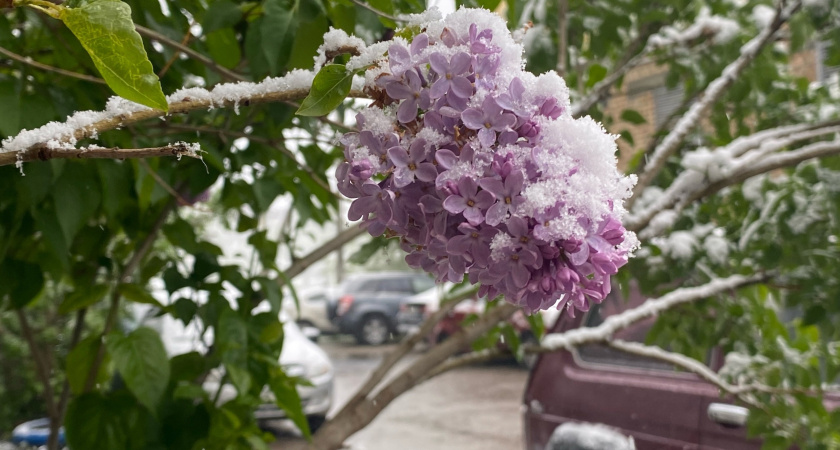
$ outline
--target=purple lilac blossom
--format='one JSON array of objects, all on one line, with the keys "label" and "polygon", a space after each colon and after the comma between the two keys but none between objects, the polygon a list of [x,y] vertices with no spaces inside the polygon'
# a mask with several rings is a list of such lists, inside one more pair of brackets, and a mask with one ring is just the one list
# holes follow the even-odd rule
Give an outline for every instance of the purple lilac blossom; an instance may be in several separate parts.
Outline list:
[{"label": "purple lilac blossom", "polygon": [[568,92],[562,79],[552,73],[536,77],[522,70],[521,49],[512,39],[501,19],[483,10],[460,9],[438,23],[428,23],[420,28],[426,31],[410,40],[392,44],[377,69],[381,74],[365,86],[386,100],[382,106],[372,106],[357,116],[358,131],[341,137],[345,159],[336,170],[339,191],[353,200],[347,218],[360,221],[371,235],[397,236],[411,266],[430,272],[438,281],[460,282],[466,275],[471,283],[481,283],[479,295],[500,296],[530,312],[553,307],[583,311],[604,299],[611,289],[610,278],[624,265],[638,241],[621,224],[623,199],[629,195],[634,179],[620,175],[615,167],[615,140],[590,118],[574,119],[569,114]]}]

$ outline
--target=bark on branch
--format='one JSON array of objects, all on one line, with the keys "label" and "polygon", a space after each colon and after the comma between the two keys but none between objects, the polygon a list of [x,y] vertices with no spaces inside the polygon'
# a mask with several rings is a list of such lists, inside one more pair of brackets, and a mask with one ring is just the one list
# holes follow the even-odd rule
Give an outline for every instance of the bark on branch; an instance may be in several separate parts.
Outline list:
[{"label": "bark on branch", "polygon": [[185,157],[200,158],[199,154],[189,145],[185,143],[178,143],[160,147],[133,149],[111,148],[90,148],[72,149],[37,147],[18,153],[0,153],[0,166],[15,164],[19,162],[46,161],[53,159],[134,159],[172,156],[178,158]]}]

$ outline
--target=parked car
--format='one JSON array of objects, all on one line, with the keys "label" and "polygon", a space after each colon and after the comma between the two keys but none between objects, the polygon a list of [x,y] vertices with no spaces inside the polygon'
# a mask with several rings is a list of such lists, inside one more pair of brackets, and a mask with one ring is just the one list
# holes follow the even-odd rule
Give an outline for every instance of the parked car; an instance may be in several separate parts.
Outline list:
[{"label": "parked car", "polygon": [[[558,425],[573,422],[602,424],[634,439],[637,450],[656,449],[706,449],[733,450],[760,449],[761,441],[747,438],[745,427],[749,411],[730,398],[721,396],[718,388],[696,375],[679,370],[663,361],[625,353],[601,344],[591,344],[569,351],[564,350],[540,355],[530,374],[523,400],[525,450],[544,450]],[[575,318],[563,313],[551,331],[560,333],[582,326],[595,327],[608,317],[641,304],[645,299],[637,294],[625,301],[616,295],[609,295],[601,305],[594,305],[587,314],[580,314]],[[617,333],[615,338],[643,343],[656,318],[648,318]],[[711,369],[719,369],[723,359],[716,349],[710,356]]]},{"label": "parked car", "polygon": [[284,309],[289,316],[295,318],[295,320],[302,329],[309,327],[317,328],[322,333],[333,333],[337,332],[337,328],[330,320],[328,316],[328,306],[332,297],[331,291],[324,289],[318,289],[299,294],[299,304],[297,305],[291,300],[284,303]]},{"label": "parked car", "polygon": [[346,280],[338,289],[328,308],[328,315],[341,333],[354,335],[360,344],[371,345],[380,345],[386,342],[392,334],[398,333],[396,317],[402,304],[411,296],[429,289],[434,286],[434,281],[425,274],[413,272],[379,272],[354,275]]},{"label": "parked car", "polygon": [[[284,320],[284,341],[279,362],[289,376],[303,378],[309,385],[298,385],[297,390],[302,402],[304,413],[313,433],[326,419],[326,415],[332,404],[334,385],[334,370],[328,356],[321,348],[305,335],[293,320]],[[261,399],[264,403],[258,407],[254,417],[261,421],[287,418],[285,412],[276,405],[273,393],[267,388],[262,392]],[[221,371],[214,371],[207,378],[203,386],[205,390],[213,395],[218,389],[222,375]],[[218,402],[222,404],[236,397],[236,388],[229,384],[224,384],[221,389]]]},{"label": "parked car", "polygon": [[[17,445],[38,447],[46,445],[49,437],[49,426],[50,422],[48,418],[42,418],[22,423],[13,429],[11,440],[12,443]],[[62,446],[66,445],[64,427],[59,428],[58,444]]]}]

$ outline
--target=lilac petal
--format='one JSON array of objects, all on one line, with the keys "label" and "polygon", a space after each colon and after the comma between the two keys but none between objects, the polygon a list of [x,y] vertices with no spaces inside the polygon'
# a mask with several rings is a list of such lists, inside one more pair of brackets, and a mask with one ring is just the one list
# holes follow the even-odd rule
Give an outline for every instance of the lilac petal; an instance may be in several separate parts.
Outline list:
[{"label": "lilac petal", "polygon": [[494,197],[490,192],[486,191],[482,191],[477,193],[475,200],[476,207],[483,209],[485,209],[491,205],[494,201]]},{"label": "lilac petal", "polygon": [[458,40],[457,35],[451,29],[447,27],[442,32],[440,37],[443,42],[447,47],[451,47],[458,44]]},{"label": "lilac petal", "polygon": [[511,269],[510,273],[513,283],[517,288],[521,288],[525,287],[530,279],[531,275],[530,271],[527,268],[520,264],[515,264]]},{"label": "lilac petal", "polygon": [[521,79],[516,76],[511,82],[509,86],[509,91],[511,96],[514,100],[521,101],[522,97],[525,92],[525,87]]},{"label": "lilac petal", "polygon": [[457,110],[460,111],[467,109],[467,98],[461,97],[450,92],[451,93],[447,93],[446,98],[448,105]]},{"label": "lilac petal", "polygon": [[435,82],[432,86],[429,92],[429,97],[435,99],[443,97],[448,91],[450,87],[450,80],[443,77]]},{"label": "lilac petal", "polygon": [[447,244],[447,252],[454,255],[461,255],[468,252],[472,242],[472,238],[466,235],[462,235],[460,236],[456,236],[450,239]]},{"label": "lilac petal", "polygon": [[480,209],[473,207],[469,208],[466,208],[463,212],[465,219],[472,225],[476,226],[481,224],[484,220],[484,216]]},{"label": "lilac petal", "polygon": [[395,186],[400,187],[404,187],[408,185],[414,181],[414,172],[410,170],[406,167],[402,167],[395,171],[393,179]]},{"label": "lilac petal", "polygon": [[579,266],[586,262],[589,257],[589,244],[582,244],[579,251],[571,254],[569,254],[569,261],[576,266]]},{"label": "lilac petal", "polygon": [[503,201],[504,197],[507,196],[504,184],[500,180],[493,178],[482,178],[479,182],[480,187],[485,190],[490,192],[495,195],[496,199]]},{"label": "lilac petal", "polygon": [[516,116],[510,113],[506,113],[493,119],[492,128],[496,131],[503,131],[513,126],[516,122]]},{"label": "lilac petal", "polygon": [[422,87],[422,83],[420,77],[417,72],[412,70],[413,71],[407,71],[405,75],[408,85],[411,89],[413,94],[420,91]]},{"label": "lilac petal", "polygon": [[449,169],[455,165],[458,161],[458,157],[450,150],[446,149],[439,149],[435,154],[435,159],[439,165],[445,169]]},{"label": "lilac petal", "polygon": [[417,114],[418,107],[417,103],[417,99],[412,97],[407,99],[402,102],[397,112],[397,117],[400,123],[407,123],[412,121],[416,118]]},{"label": "lilac petal", "polygon": [[458,181],[457,185],[460,195],[466,198],[473,197],[476,195],[478,188],[477,184],[472,178],[468,177],[464,177]]},{"label": "lilac petal", "polygon": [[507,223],[508,230],[512,236],[519,238],[528,234],[528,227],[527,222],[522,218],[517,216],[513,216]]},{"label": "lilac petal", "polygon": [[478,133],[479,142],[485,147],[490,147],[495,143],[496,137],[496,133],[491,129],[481,127]]},{"label": "lilac petal", "polygon": [[498,202],[493,205],[487,210],[485,220],[487,224],[492,226],[496,226],[502,222],[507,216],[508,208],[503,202]]},{"label": "lilac petal", "polygon": [[388,154],[389,158],[393,161],[394,165],[398,167],[407,167],[410,162],[409,156],[405,149],[401,147],[393,147],[388,150]]},{"label": "lilac petal", "polygon": [[505,189],[509,195],[515,195],[521,192],[524,182],[524,175],[519,171],[515,171],[510,174],[505,180]]},{"label": "lilac petal", "polygon": [[423,51],[424,49],[428,47],[429,43],[429,38],[427,34],[423,33],[414,37],[410,46],[411,54],[413,55],[417,55]]},{"label": "lilac petal", "polygon": [[409,148],[409,155],[410,159],[416,163],[425,160],[426,148],[426,141],[422,138],[418,138],[413,141]]},{"label": "lilac petal", "polygon": [[443,203],[443,207],[448,211],[453,214],[457,214],[463,212],[467,207],[466,199],[458,195],[451,195],[445,199]]},{"label": "lilac petal", "polygon": [[483,265],[486,265],[490,263],[491,252],[489,246],[485,244],[480,242],[476,242],[472,247],[471,251],[474,261]]},{"label": "lilac petal", "polygon": [[413,92],[410,87],[402,83],[398,82],[392,82],[386,85],[386,92],[388,96],[394,99],[406,99],[413,98]]},{"label": "lilac petal", "polygon": [[464,77],[454,77],[450,82],[451,88],[454,93],[458,96],[462,98],[466,98],[470,97],[473,93],[473,87],[471,83]]},{"label": "lilac petal", "polygon": [[452,57],[449,69],[451,74],[455,75],[459,75],[467,71],[471,64],[471,57],[468,53],[464,52],[459,52]]},{"label": "lilac petal", "polygon": [[362,185],[361,189],[364,194],[368,196],[374,196],[383,192],[379,185],[374,182],[370,181]]},{"label": "lilac petal", "polygon": [[368,233],[372,236],[375,237],[379,236],[383,234],[387,228],[387,225],[377,220],[378,221],[373,221],[368,223],[367,228]]},{"label": "lilac petal", "polygon": [[452,119],[456,119],[460,117],[462,113],[458,110],[452,107],[448,106],[444,106],[440,108],[439,112],[441,116]]},{"label": "lilac petal", "polygon": [[429,57],[429,62],[433,70],[437,73],[443,77],[449,71],[450,67],[449,63],[446,58],[446,57],[439,53],[432,53]]},{"label": "lilac petal", "polygon": [[410,64],[410,56],[408,50],[403,45],[395,44],[390,46],[388,51],[389,55],[390,66],[395,75],[401,75]]},{"label": "lilac petal", "polygon": [[368,130],[365,130],[359,133],[359,139],[361,144],[369,149],[373,151],[377,151],[381,147],[381,143],[372,132]]},{"label": "lilac petal", "polygon": [[418,165],[415,173],[416,177],[422,181],[428,182],[432,182],[436,179],[438,174],[437,170],[433,164],[427,162]]},{"label": "lilac petal", "polygon": [[501,114],[502,109],[497,103],[491,96],[486,96],[482,103],[482,108],[486,118],[494,118]]},{"label": "lilac petal", "polygon": [[461,114],[461,118],[464,124],[469,128],[475,130],[484,129],[484,116],[480,110],[474,108],[470,108],[465,110]]},{"label": "lilac petal", "polygon": [[370,196],[355,199],[348,210],[348,218],[352,221],[360,220],[362,217],[371,213],[375,210],[379,203],[380,199]]}]

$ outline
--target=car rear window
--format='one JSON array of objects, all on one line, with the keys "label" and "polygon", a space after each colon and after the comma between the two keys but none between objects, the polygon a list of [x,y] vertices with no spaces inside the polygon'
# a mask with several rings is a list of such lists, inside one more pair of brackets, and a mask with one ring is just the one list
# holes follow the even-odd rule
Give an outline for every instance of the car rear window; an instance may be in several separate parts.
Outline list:
[{"label": "car rear window", "polygon": [[[577,353],[580,359],[586,362],[667,371],[678,371],[675,366],[657,359],[626,353],[603,344],[587,344],[578,348]],[[611,294],[600,304],[593,305],[584,320],[584,327],[594,327],[600,325],[608,317],[639,305],[639,301],[626,301],[617,295]],[[627,341],[645,343],[645,339],[656,319],[652,317],[636,323],[616,333],[615,338]]]}]

